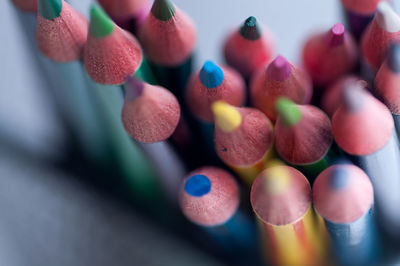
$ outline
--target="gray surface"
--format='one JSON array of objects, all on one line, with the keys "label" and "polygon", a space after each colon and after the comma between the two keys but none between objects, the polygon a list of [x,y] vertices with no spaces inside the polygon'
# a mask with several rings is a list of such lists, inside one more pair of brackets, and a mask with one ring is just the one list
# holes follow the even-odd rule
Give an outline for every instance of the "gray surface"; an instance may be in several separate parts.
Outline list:
[{"label": "gray surface", "polygon": [[103,196],[77,182],[72,178],[37,161],[22,160],[11,153],[3,150],[0,154],[0,265],[15,266],[61,266],[116,265],[121,266],[125,265],[168,266],[219,265],[186,243],[159,229],[151,222],[142,218],[138,214],[127,208],[119,205],[111,199]]}]

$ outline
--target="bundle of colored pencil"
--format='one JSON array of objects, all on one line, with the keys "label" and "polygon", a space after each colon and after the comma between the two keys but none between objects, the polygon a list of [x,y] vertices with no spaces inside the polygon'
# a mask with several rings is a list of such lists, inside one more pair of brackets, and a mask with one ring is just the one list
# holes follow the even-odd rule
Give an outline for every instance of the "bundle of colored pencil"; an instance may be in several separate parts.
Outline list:
[{"label": "bundle of colored pencil", "polygon": [[[260,26],[255,17],[248,17],[240,28],[227,35],[222,53],[227,65],[206,61],[198,71],[192,73],[196,35],[194,23],[186,13],[169,0],[155,0],[151,6],[147,0],[102,0],[91,6],[89,21],[63,0],[14,1],[15,5],[25,11],[37,13],[36,43],[40,53],[54,61],[65,63],[75,61],[89,81],[80,85],[98,104],[92,116],[99,120],[96,130],[107,132],[110,149],[125,172],[142,202],[149,209],[162,204],[171,209],[155,208],[159,214],[168,211],[171,217],[183,214],[192,224],[189,239],[202,243],[205,250],[213,249],[215,254],[232,264],[249,265],[269,264],[274,265],[364,265],[384,263],[390,254],[390,243],[400,241],[400,19],[387,1],[371,0],[341,0],[350,30],[340,23],[310,36],[303,45],[301,65],[294,64],[282,55],[274,55],[275,45],[271,34]],[[87,119],[80,119],[78,111],[70,113],[75,131],[87,126]],[[85,134],[81,142],[93,141],[86,149],[91,149],[102,141],[96,143]],[[181,221],[170,226],[177,230],[186,222]],[[83,99],[78,92],[72,91],[73,96]],[[189,174],[182,174],[184,166]],[[66,102],[71,108],[76,105]]]}]

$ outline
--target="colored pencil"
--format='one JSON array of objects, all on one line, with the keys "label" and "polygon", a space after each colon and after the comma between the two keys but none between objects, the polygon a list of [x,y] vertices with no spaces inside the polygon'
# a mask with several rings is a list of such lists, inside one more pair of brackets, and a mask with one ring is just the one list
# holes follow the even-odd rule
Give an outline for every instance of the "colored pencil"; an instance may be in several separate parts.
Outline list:
[{"label": "colored pencil", "polygon": [[192,131],[197,132],[202,143],[202,148],[208,156],[208,164],[220,163],[214,148],[213,136],[214,132],[213,115],[211,108],[212,103],[218,100],[222,100],[236,106],[244,105],[246,96],[244,82],[240,75],[233,68],[222,66],[220,67],[211,61],[206,61],[200,70],[194,73],[190,78],[186,88],[185,101],[185,105],[190,113],[192,118]]},{"label": "colored pencil", "polygon": [[311,188],[309,183],[305,177],[297,170],[288,166],[276,166],[267,169],[260,173],[252,185],[250,197],[252,207],[258,219],[264,244],[263,248],[266,253],[267,261],[270,265],[323,265],[324,255],[326,247],[321,237],[323,228],[321,222],[316,215],[312,207],[311,200]]},{"label": "colored pencil", "polygon": [[354,37],[358,40],[361,36],[365,29],[373,18],[375,14],[378,4],[382,1],[387,1],[385,0],[341,0],[344,10],[346,19],[350,30]]},{"label": "colored pencil", "polygon": [[[87,33],[87,22],[85,18],[65,2],[60,0],[39,0],[39,10],[36,21],[30,20],[25,22],[29,36],[36,35],[31,39],[35,40],[40,53],[35,50],[39,63],[43,68],[46,79],[49,83],[51,88],[54,88],[53,95],[67,126],[73,135],[74,139],[85,156],[92,162],[96,164],[105,164],[109,158],[107,137],[103,130],[103,124],[99,115],[94,93],[87,85],[81,64],[78,61],[80,58]],[[68,31],[72,26],[75,30],[74,32]]]},{"label": "colored pencil", "polygon": [[38,9],[36,37],[37,44],[41,52],[52,60],[60,62],[68,62],[78,60],[81,58],[86,41],[88,29],[88,23],[85,17],[76,11],[67,3],[63,0],[46,0],[48,1],[39,0],[38,5]]},{"label": "colored pencil", "polygon": [[90,10],[91,21],[83,58],[85,68],[91,79],[97,83],[107,85],[119,85],[124,83],[126,79],[133,75],[151,82],[150,72],[146,68],[146,61],[143,59],[141,47],[135,37],[115,24],[98,4],[93,4]]},{"label": "colored pencil", "polygon": [[189,17],[169,0],[155,0],[150,13],[142,26],[139,34],[139,38],[143,46],[144,51],[149,61],[153,71],[160,85],[169,89],[178,97],[179,101],[183,100],[184,90],[188,79],[192,71],[192,58],[195,46],[196,38],[196,31],[193,23]]},{"label": "colored pencil", "polygon": [[[166,196],[161,184],[155,168],[152,164],[150,158],[146,156],[144,149],[137,144],[133,142],[125,130],[121,120],[121,111],[123,103],[122,91],[118,87],[101,85],[95,83],[86,75],[87,84],[96,94],[96,99],[100,107],[99,113],[103,120],[104,126],[103,131],[107,133],[110,147],[111,159],[116,171],[121,174],[127,190],[135,201],[151,209],[148,209],[155,214],[162,213],[166,207],[164,200]],[[153,204],[157,201],[161,201],[159,207],[153,209]]]},{"label": "colored pencil", "polygon": [[[139,130],[134,137],[140,137],[144,142],[160,141],[168,134],[172,133],[178,123],[180,113],[179,106],[174,96],[167,91],[158,94],[159,100],[170,99],[170,111],[173,112],[169,126],[162,120],[168,132],[155,132],[150,130],[155,130],[156,121],[149,122],[144,115],[145,109],[153,107],[152,111],[156,113],[155,105],[151,106],[151,102],[155,103],[153,98],[148,99],[146,90],[156,91],[163,89],[147,84],[140,97],[136,98],[133,105],[126,102],[124,107],[124,91],[128,100],[132,100],[140,90],[133,90],[131,82],[133,77],[126,76],[128,83],[126,87],[115,85],[104,85],[96,83],[90,80],[90,85],[94,87],[101,96],[103,107],[109,113],[106,117],[107,129],[112,137],[112,151],[118,165],[131,188],[133,195],[145,205],[150,206],[154,200],[162,201],[161,206],[151,210],[157,215],[164,215],[166,210],[173,211],[177,206],[177,195],[181,179],[185,171],[183,164],[171,146],[167,142],[149,143],[138,143],[130,138],[124,128],[123,121],[129,133],[132,134],[133,125],[137,126],[134,130]],[[98,5],[92,6],[90,29],[96,32],[100,32],[112,24],[112,29],[117,29],[117,27]],[[151,73],[142,69],[144,61],[142,59],[142,66],[135,72],[134,76],[141,79],[147,79]],[[140,100],[147,100],[148,105],[141,105],[133,118],[125,113],[140,104]],[[110,46],[116,49],[119,43],[117,38],[107,39],[109,35],[102,39],[106,39],[106,44],[103,48]],[[106,67],[115,66],[111,56],[111,61],[105,61],[100,58],[99,63]],[[176,216],[171,216],[167,220],[174,222]],[[121,33],[128,37],[128,33],[118,28]],[[125,117],[122,122],[121,113]],[[167,119],[166,113],[162,116]],[[141,84],[139,81],[135,80],[136,83]],[[163,115],[159,111],[157,115]]]},{"label": "colored pencil", "polygon": [[[132,73],[125,76],[123,73],[129,73],[131,67],[140,65],[141,55],[140,46],[129,33],[116,26],[103,10],[95,3],[91,8],[91,17],[89,31],[88,43],[85,47],[84,64],[88,74],[86,77],[89,87],[96,93],[97,100],[100,106],[100,113],[103,119],[104,129],[108,134],[110,139],[111,153],[117,169],[121,173],[132,192],[132,197],[148,207],[156,200],[162,200],[162,206],[151,211],[159,212],[166,207],[164,200],[166,196],[154,167],[152,167],[150,158],[146,154],[146,147],[133,142],[125,130],[121,120],[121,113],[123,105],[123,91],[121,86],[115,85],[126,81]],[[142,79],[144,72],[138,73],[142,70],[135,69],[131,70]],[[125,58],[119,62],[115,60],[121,57]],[[104,85],[104,83],[112,84],[117,83],[114,85]],[[119,63],[127,65],[119,67]],[[121,52],[121,48],[127,50]]]},{"label": "colored pencil", "polygon": [[98,1],[102,7],[117,25],[126,30],[134,34],[137,33],[140,26],[144,21],[150,12],[151,4],[150,0],[98,0]]},{"label": "colored pencil", "polygon": [[342,89],[346,87],[350,83],[359,83],[363,88],[368,89],[368,84],[366,81],[362,80],[358,77],[353,75],[346,75],[336,81],[324,91],[321,100],[321,108],[327,113],[330,118],[332,117],[334,113],[340,105],[342,101]]},{"label": "colored pencil", "polygon": [[249,80],[253,74],[271,60],[275,49],[275,42],[272,37],[272,36],[266,29],[262,30],[259,25],[255,17],[251,16],[245,20],[242,26],[229,35],[224,44],[224,57],[227,64],[235,69],[247,80]]},{"label": "colored pencil", "polygon": [[400,45],[397,43],[393,43],[390,48],[387,60],[383,63],[378,72],[376,76],[375,83],[375,94],[384,102],[391,112],[393,116],[396,128],[397,134],[400,137]]},{"label": "colored pencil", "polygon": [[[117,85],[124,83],[132,75],[149,83],[154,84],[155,80],[150,69],[142,55],[141,49],[138,43],[131,34],[118,27],[98,5],[94,5],[91,10],[91,17],[92,17],[88,40],[88,43],[85,48],[84,64],[88,73],[95,83]],[[178,146],[179,152],[185,152],[185,147]],[[190,144],[194,143],[193,139]],[[192,155],[187,158],[192,158]]]},{"label": "colored pencil", "polygon": [[299,167],[306,172],[311,182],[321,172],[330,165],[330,156],[328,153],[332,145],[333,139],[330,120],[324,112],[315,106],[309,105],[297,105],[286,98],[279,98],[276,103],[278,117],[275,126],[275,144],[277,152],[286,162]]},{"label": "colored pencil", "polygon": [[[182,182],[180,194],[180,206],[183,213],[190,221],[199,226],[208,233],[221,248],[225,252],[229,253],[236,257],[248,253],[254,253],[257,244],[255,225],[246,214],[242,213],[239,209],[240,194],[239,187],[233,176],[226,171],[216,167],[206,166],[195,170],[188,175]],[[247,260],[253,259],[248,256]],[[210,245],[214,244],[211,241]]]},{"label": "colored pencil", "polygon": [[152,143],[165,140],[172,135],[176,128],[180,118],[180,109],[178,101],[172,93],[165,89],[159,86],[150,85],[131,77],[125,85],[125,99],[122,111],[122,122],[129,135],[135,140],[146,143]]},{"label": "colored pencil", "polygon": [[307,104],[311,100],[312,94],[312,85],[309,76],[301,69],[296,67],[287,61],[283,56],[279,55],[265,68],[258,71],[252,78],[250,85],[250,96],[252,105],[256,107],[266,114],[273,123],[275,122],[277,114],[275,108],[275,102],[280,96],[284,96],[300,104]]},{"label": "colored pencil", "polygon": [[313,186],[313,202],[316,212],[323,217],[331,239],[333,244],[334,253],[340,265],[372,265],[376,262],[378,250],[380,249],[373,215],[373,188],[371,182],[366,174],[358,167],[350,164],[332,165],[324,171],[317,177]]},{"label": "colored pencil", "polygon": [[211,106],[216,100],[222,100],[234,106],[242,106],[245,101],[245,85],[243,80],[239,74],[234,70],[228,67],[222,66],[220,67],[211,61],[206,61],[201,69],[192,75],[186,89],[186,104],[195,117],[203,122],[212,123],[214,119]]},{"label": "colored pencil", "polygon": [[338,22],[327,32],[319,33],[312,35],[306,42],[303,49],[302,58],[304,66],[310,75],[316,87],[323,88],[329,85],[340,77],[353,71],[357,63],[358,55],[356,44],[351,35],[347,34],[344,25]]},{"label": "colored pencil", "polygon": [[339,147],[359,166],[365,171],[370,178],[373,184],[378,214],[377,217],[381,220],[381,224],[385,231],[393,235],[399,234],[400,222],[400,213],[396,210],[400,204],[400,193],[397,192],[400,185],[400,152],[398,146],[397,134],[394,129],[394,123],[390,112],[385,105],[372,96],[360,86],[354,84],[343,90],[343,103],[335,113],[332,120],[332,127],[334,138]]},{"label": "colored pencil", "polygon": [[20,9],[26,12],[36,12],[38,8],[38,0],[12,0],[13,4]]},{"label": "colored pencil", "polygon": [[375,75],[387,55],[387,52],[391,43],[398,41],[400,41],[400,17],[394,11],[387,2],[381,2],[378,6],[377,12],[373,20],[363,34],[360,45],[363,58],[363,63],[367,69]]},{"label": "colored pencil", "polygon": [[220,159],[234,170],[243,180],[246,184],[251,185],[254,180],[257,176],[265,167],[267,160],[273,156],[273,142],[274,138],[272,122],[260,111],[254,108],[238,108],[221,101],[215,101],[212,106],[215,119],[215,129],[214,133],[215,149]]}]

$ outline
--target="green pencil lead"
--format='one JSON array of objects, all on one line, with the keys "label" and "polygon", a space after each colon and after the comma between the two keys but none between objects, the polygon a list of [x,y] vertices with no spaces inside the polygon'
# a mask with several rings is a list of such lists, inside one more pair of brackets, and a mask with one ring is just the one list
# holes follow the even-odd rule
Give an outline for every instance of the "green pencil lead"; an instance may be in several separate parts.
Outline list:
[{"label": "green pencil lead", "polygon": [[280,97],[276,102],[276,109],[279,115],[279,118],[282,119],[283,123],[287,125],[288,126],[292,126],[296,124],[300,121],[302,115],[301,114],[300,110],[296,105],[295,103],[288,99],[284,97]]},{"label": "green pencil lead", "polygon": [[113,32],[114,28],[114,23],[111,19],[105,12],[98,4],[93,4],[90,10],[90,18],[91,16],[90,25],[90,32],[93,36],[98,37],[104,37],[109,35]]},{"label": "green pencil lead", "polygon": [[62,0],[39,0],[38,5],[38,10],[41,16],[49,20],[52,20],[59,17],[62,9]]},{"label": "green pencil lead", "polygon": [[174,15],[175,14],[175,10],[174,6],[172,2],[168,0],[155,0],[151,10],[151,12],[156,19],[163,21],[167,21],[171,19]]},{"label": "green pencil lead", "polygon": [[251,16],[252,17],[247,18],[244,23],[240,29],[240,34],[246,39],[251,40],[255,40],[259,39],[261,35],[260,30],[258,26],[257,21],[255,17]]}]

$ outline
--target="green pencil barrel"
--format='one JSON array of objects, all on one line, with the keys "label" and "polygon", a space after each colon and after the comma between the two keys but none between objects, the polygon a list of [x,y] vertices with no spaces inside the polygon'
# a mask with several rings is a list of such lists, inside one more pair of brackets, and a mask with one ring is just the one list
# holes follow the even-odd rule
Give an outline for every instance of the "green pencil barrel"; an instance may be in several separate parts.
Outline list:
[{"label": "green pencil barrel", "polygon": [[80,62],[60,63],[53,61],[42,55],[37,47],[35,40],[36,14],[31,14],[18,11],[17,14],[21,23],[30,48],[35,56],[48,84],[51,89],[51,93],[55,100],[58,109],[67,127],[71,132],[74,140],[82,152],[93,162],[101,164],[106,162],[108,149],[106,145],[105,136],[101,129],[102,127],[101,121],[97,114],[97,110],[93,101],[91,93],[87,88],[83,70]]},{"label": "green pencil barrel", "polygon": [[308,177],[309,181],[313,181],[316,177],[320,173],[330,165],[326,156],[325,157],[317,162],[312,164],[304,165],[300,166],[301,170],[303,170],[303,171],[307,177]]},{"label": "green pencil barrel", "polygon": [[153,85],[157,85],[158,83],[158,82],[154,74],[153,73],[151,68],[147,60],[143,54],[143,58],[141,64],[133,76],[144,81],[148,83]]},{"label": "green pencil barrel", "polygon": [[98,109],[94,101],[92,91],[87,87],[82,66],[79,62],[64,63],[66,64],[57,63],[46,58],[41,58],[47,74],[51,76],[52,84],[56,83],[57,87],[55,93],[59,105],[66,116],[67,121],[71,126],[74,134],[82,151],[92,162],[100,164],[105,163],[108,158],[108,149],[102,123],[98,113]]},{"label": "green pencil barrel", "polygon": [[312,184],[317,176],[324,170],[332,164],[336,154],[337,153],[333,150],[336,148],[332,147],[331,147],[327,153],[323,158],[316,162],[311,164],[301,165],[297,167],[303,172],[310,182]]},{"label": "green pencil barrel", "polygon": [[153,168],[138,146],[132,141],[124,129],[120,118],[123,99],[121,95],[121,89],[117,86],[109,86],[97,84],[87,77],[88,83],[95,94],[96,99],[101,107],[99,111],[102,116],[109,139],[112,158],[128,185],[133,197],[143,203],[149,203],[162,198],[162,193],[158,183],[157,176]]}]

